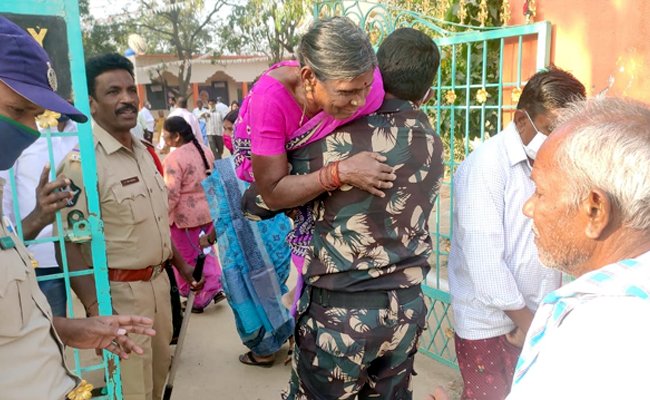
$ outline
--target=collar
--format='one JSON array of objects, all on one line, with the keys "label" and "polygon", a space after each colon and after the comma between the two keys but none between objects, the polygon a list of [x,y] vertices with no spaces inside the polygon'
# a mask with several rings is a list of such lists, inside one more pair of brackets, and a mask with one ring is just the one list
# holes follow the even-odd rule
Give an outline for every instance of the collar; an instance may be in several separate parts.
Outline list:
[{"label": "collar", "polygon": [[[132,152],[131,150],[125,147],[102,127],[93,120],[92,123],[92,128],[95,145],[100,144],[106,152],[109,155],[114,153],[121,149],[125,149],[127,151]],[[135,138],[134,137],[132,142],[134,149],[140,147],[144,148],[140,141]]]},{"label": "collar", "polygon": [[504,139],[505,147],[506,151],[511,167],[519,163],[524,162],[528,162],[528,158],[525,152],[523,143],[516,127],[514,121],[509,123],[507,127],[503,130],[501,134],[505,135]]},{"label": "collar", "polygon": [[392,98],[388,99],[385,98],[381,106],[376,112],[377,114],[384,113],[396,113],[402,111],[407,111],[418,110],[411,101],[396,98]]}]

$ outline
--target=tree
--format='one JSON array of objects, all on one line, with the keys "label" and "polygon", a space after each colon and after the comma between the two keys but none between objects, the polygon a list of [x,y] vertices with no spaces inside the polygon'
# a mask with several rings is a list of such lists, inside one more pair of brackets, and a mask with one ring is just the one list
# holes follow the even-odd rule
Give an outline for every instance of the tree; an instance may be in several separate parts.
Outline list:
[{"label": "tree", "polygon": [[[129,34],[136,33],[142,36],[148,44],[149,51],[174,54],[178,59],[178,78],[179,82],[178,95],[189,96],[192,68],[191,60],[198,54],[208,53],[211,40],[210,25],[216,18],[218,13],[226,3],[226,0],[138,0],[136,4],[131,4],[129,8],[102,21],[95,20],[89,13],[88,0],[80,0],[80,10],[84,27],[84,47],[87,56],[109,52],[122,52],[128,48],[127,39]],[[160,64],[152,73],[163,85],[168,86],[163,75],[170,65]]]},{"label": "tree", "polygon": [[228,26],[223,28],[220,34],[228,51],[239,54],[244,52],[265,54],[270,59],[271,63],[275,63],[293,54],[299,41],[299,29],[306,24],[310,15],[312,0],[250,0],[247,4],[234,7]]},{"label": "tree", "polygon": [[127,47],[127,37],[129,30],[133,30],[133,25],[124,20],[117,23],[112,21],[104,22],[97,21],[90,13],[89,8],[89,0],[79,0],[79,4],[82,29],[82,39],[84,50],[84,54],[86,59],[100,54],[116,52],[123,52]]},{"label": "tree", "polygon": [[[142,14],[136,21],[136,26],[148,37],[157,37],[159,45],[163,51],[167,50],[176,55],[180,63],[178,76],[179,82],[179,94],[187,96],[189,92],[192,67],[191,61],[195,55],[206,51],[207,46],[210,42],[209,25],[216,18],[217,14],[227,2],[223,0],[215,0],[209,7],[204,0],[139,0]],[[162,78],[162,73],[158,75]]]}]

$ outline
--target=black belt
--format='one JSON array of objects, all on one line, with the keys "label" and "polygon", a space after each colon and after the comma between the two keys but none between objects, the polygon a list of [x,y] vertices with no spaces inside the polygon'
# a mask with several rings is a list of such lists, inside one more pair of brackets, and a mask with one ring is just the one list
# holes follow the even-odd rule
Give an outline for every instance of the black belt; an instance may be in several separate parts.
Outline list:
[{"label": "black belt", "polygon": [[[331,291],[327,289],[316,287],[311,287],[311,301],[325,307],[358,308],[380,309],[389,307],[389,291],[374,291],[352,292]],[[422,291],[420,285],[416,285],[405,289],[394,289],[400,304],[408,303],[418,297]]]}]

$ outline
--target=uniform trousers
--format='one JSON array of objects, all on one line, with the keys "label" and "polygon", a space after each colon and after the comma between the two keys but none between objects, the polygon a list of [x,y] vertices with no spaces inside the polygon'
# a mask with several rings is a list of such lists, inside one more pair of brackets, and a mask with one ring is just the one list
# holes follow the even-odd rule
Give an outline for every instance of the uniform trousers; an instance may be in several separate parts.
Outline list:
[{"label": "uniform trousers", "polygon": [[161,399],[171,361],[170,343],[172,335],[172,321],[170,303],[170,287],[169,278],[163,270],[149,281],[117,282],[111,280],[110,284],[113,307],[118,314],[127,315],[138,315],[154,319],[153,329],[157,332],[155,336],[135,335],[130,336],[133,341],[144,349],[143,356],[132,355],[128,360],[121,361],[121,375],[123,395],[124,400],[155,400]]},{"label": "uniform trousers", "polygon": [[[310,400],[359,399],[412,400],[411,378],[418,341],[426,322],[427,307],[420,291],[413,300],[401,302],[394,298],[385,307],[345,308],[319,304],[308,299],[310,290],[308,285],[300,299],[295,335],[295,346],[292,361],[292,374],[288,389],[283,395],[283,399]],[[305,301],[309,307],[303,312]],[[364,298],[364,293],[358,293],[359,298]]]},{"label": "uniform trousers", "polygon": [[463,381],[463,387],[462,400],[503,400],[509,394],[516,365],[521,349],[509,343],[503,335],[492,338],[475,340],[462,339],[455,334],[455,347],[457,358]]}]

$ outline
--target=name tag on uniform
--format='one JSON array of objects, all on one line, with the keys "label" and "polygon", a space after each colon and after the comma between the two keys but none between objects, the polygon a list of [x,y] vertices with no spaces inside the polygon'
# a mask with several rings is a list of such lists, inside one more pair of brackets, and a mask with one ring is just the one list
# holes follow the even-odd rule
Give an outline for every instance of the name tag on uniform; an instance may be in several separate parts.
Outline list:
[{"label": "name tag on uniform", "polygon": [[139,178],[136,176],[122,180],[121,181],[122,186],[127,186],[139,182]]}]

